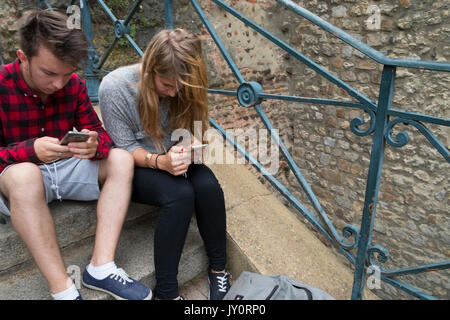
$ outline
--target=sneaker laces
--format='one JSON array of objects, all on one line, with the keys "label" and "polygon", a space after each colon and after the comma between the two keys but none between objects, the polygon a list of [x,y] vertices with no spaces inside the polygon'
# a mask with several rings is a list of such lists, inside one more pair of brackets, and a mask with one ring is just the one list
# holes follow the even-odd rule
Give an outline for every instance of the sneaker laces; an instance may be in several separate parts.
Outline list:
[{"label": "sneaker laces", "polygon": [[228,280],[229,273],[227,272],[222,275],[222,276],[219,274],[216,275],[216,279],[218,280],[218,285],[220,293],[221,292],[227,292],[227,288]]},{"label": "sneaker laces", "polygon": [[120,283],[121,281],[124,286],[128,282],[132,283],[133,281],[125,271],[121,268],[117,268],[116,271],[114,271],[110,277],[110,278],[114,280],[118,280]]}]

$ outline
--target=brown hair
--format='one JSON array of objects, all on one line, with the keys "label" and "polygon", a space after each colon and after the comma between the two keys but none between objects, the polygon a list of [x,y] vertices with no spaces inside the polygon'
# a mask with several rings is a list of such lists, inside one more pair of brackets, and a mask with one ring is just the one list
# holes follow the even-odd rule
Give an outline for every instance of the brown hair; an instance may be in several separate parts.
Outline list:
[{"label": "brown hair", "polygon": [[43,45],[53,53],[58,59],[75,67],[80,67],[82,63],[88,58],[88,42],[82,30],[80,29],[68,29],[67,22],[68,17],[63,13],[53,10],[32,10],[24,13],[19,24],[19,39],[20,47],[29,59],[37,55],[40,45]]},{"label": "brown hair", "polygon": [[[157,149],[162,146],[160,141],[163,136],[163,130],[158,126],[159,114],[159,99],[154,88],[154,73],[164,77],[177,80],[182,86],[174,98],[170,98],[169,115],[171,129],[187,129],[196,135],[205,133],[209,123],[208,115],[207,94],[208,83],[206,67],[202,54],[201,38],[186,30],[178,28],[162,30],[153,37],[149,44],[141,61],[140,74],[138,109],[142,124],[144,130],[151,135]],[[202,121],[202,133],[194,132],[194,121]],[[197,137],[200,141],[203,137]]]}]

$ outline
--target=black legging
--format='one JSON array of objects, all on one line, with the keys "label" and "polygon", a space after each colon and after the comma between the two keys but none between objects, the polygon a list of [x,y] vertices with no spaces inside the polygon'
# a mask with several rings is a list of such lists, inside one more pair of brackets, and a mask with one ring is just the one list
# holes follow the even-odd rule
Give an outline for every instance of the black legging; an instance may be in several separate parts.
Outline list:
[{"label": "black legging", "polygon": [[223,191],[213,173],[208,167],[202,164],[191,164],[188,169],[186,178],[182,176],[174,176],[165,171],[146,168],[136,167],[134,174],[132,200],[136,202],[159,206],[161,207],[155,233],[154,246],[154,257],[156,280],[156,286],[153,293],[160,299],[173,299],[179,295],[177,277],[179,263],[191,217],[195,209],[199,231],[204,242],[209,261],[209,267],[218,271],[225,269],[226,261],[226,217]]}]

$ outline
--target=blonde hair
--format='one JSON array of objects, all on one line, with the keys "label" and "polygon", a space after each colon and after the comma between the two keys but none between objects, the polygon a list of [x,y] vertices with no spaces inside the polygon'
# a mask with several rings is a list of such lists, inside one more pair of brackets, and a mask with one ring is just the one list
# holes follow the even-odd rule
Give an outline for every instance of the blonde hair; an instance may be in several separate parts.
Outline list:
[{"label": "blonde hair", "polygon": [[154,36],[147,47],[141,62],[140,73],[140,80],[138,86],[138,110],[143,128],[152,138],[156,147],[160,152],[164,147],[161,143],[164,133],[158,124],[159,116],[159,98],[155,89],[154,74],[167,78],[177,80],[182,86],[175,97],[169,97],[170,102],[168,112],[170,120],[170,126],[171,130],[180,128],[187,129],[194,133],[194,121],[202,121],[202,137],[208,126],[208,116],[207,93],[208,82],[206,68],[202,53],[202,48],[200,39],[189,31],[179,28],[171,30],[162,30]]}]

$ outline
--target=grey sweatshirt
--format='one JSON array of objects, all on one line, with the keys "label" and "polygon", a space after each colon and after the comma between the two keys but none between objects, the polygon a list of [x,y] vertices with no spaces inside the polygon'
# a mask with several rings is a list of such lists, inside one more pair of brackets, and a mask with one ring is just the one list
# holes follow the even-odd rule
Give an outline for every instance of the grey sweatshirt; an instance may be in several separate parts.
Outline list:
[{"label": "grey sweatshirt", "polygon": [[[137,103],[138,98],[139,64],[135,65],[122,67],[110,73],[104,77],[99,88],[99,103],[103,120],[107,133],[109,134],[116,146],[124,149],[132,153],[138,148],[143,148],[153,153],[158,153],[150,136],[143,129],[139,116]],[[169,122],[167,110],[168,100],[164,99],[160,101],[159,110],[159,124],[164,133],[164,137],[161,141],[167,151],[177,141],[171,141],[171,132],[169,128]]]}]

